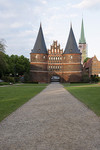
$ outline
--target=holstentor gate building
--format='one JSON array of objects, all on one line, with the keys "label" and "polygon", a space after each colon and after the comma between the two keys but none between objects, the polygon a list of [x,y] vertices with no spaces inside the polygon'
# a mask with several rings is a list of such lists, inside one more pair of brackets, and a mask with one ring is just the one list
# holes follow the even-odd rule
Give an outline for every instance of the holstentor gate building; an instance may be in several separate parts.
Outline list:
[{"label": "holstentor gate building", "polygon": [[82,77],[82,64],[87,55],[86,48],[86,41],[84,35],[84,30],[83,21],[82,19],[81,36],[79,42],[79,48],[78,48],[73,31],[72,26],[70,28],[69,36],[67,42],[64,52],[63,53],[63,49],[61,49],[59,43],[58,45],[57,41],[53,41],[53,44],[49,47],[51,48],[47,50],[46,46],[42,29],[41,24],[40,26],[37,38],[34,46],[30,54],[30,63],[31,67],[30,71],[31,79],[32,82],[43,82],[47,83],[51,82],[52,77],[58,76],[60,80],[60,82],[80,82]]}]

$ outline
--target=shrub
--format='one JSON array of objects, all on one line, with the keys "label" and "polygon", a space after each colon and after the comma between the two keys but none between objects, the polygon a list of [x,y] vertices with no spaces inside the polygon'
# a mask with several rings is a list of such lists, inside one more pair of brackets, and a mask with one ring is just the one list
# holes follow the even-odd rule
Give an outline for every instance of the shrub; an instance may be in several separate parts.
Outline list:
[{"label": "shrub", "polygon": [[9,85],[9,83],[7,82],[0,82],[0,86],[5,85]]},{"label": "shrub", "polygon": [[6,82],[10,82],[14,83],[15,82],[14,77],[4,76],[3,75],[2,80],[4,80]]},{"label": "shrub", "polygon": [[20,78],[18,77],[14,77],[14,81],[17,82],[21,81],[20,80]]},{"label": "shrub", "polygon": [[25,73],[24,76],[24,82],[26,83],[30,82],[30,77],[28,73]]},{"label": "shrub", "polygon": [[99,82],[99,78],[98,75],[91,75],[91,82]]},{"label": "shrub", "polygon": [[90,81],[90,79],[88,75],[88,74],[84,74],[82,77],[82,82],[87,83],[91,82]]}]

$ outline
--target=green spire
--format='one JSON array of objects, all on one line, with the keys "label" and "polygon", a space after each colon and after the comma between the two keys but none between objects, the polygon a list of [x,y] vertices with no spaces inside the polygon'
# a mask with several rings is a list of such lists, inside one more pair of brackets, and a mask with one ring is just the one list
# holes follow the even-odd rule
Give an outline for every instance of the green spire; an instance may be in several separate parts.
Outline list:
[{"label": "green spire", "polygon": [[86,44],[86,42],[84,34],[84,30],[83,19],[82,20],[81,33],[81,35],[79,41],[80,44]]}]

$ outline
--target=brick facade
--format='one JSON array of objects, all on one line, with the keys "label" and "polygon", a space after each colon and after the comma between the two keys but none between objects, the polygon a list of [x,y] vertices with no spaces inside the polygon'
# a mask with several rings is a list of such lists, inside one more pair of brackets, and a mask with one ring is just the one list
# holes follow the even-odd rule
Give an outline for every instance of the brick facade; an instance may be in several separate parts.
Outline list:
[{"label": "brick facade", "polygon": [[94,57],[93,57],[86,61],[88,62],[84,63],[84,71],[83,69],[84,73],[86,73],[90,76],[89,77],[92,75],[96,75],[100,76],[100,62],[95,55]]},{"label": "brick facade", "polygon": [[81,81],[82,73],[81,58],[81,54],[65,54],[63,53],[63,49],[60,48],[60,44],[57,43],[57,41],[53,41],[53,43],[48,50],[48,54],[44,54],[32,53],[30,55],[30,63],[31,67],[30,71],[31,79],[32,82],[51,82],[52,75],[53,76],[59,76],[60,78],[60,82],[79,82]]}]

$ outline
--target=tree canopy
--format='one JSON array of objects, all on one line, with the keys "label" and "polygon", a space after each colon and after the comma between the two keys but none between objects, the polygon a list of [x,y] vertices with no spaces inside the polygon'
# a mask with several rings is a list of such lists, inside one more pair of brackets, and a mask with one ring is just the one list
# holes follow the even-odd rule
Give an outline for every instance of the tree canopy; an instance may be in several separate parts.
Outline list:
[{"label": "tree canopy", "polygon": [[84,63],[87,62],[88,59],[90,59],[88,56],[84,61]]},{"label": "tree canopy", "polygon": [[4,53],[0,51],[0,77],[1,77],[6,73],[7,67],[7,63],[5,58],[5,54]]},{"label": "tree canopy", "polygon": [[29,59],[23,56],[24,55],[19,56],[17,55],[13,55],[9,56],[5,54],[2,52],[0,52],[0,78],[3,76],[10,76],[8,75],[15,76],[21,76],[25,74],[25,73],[29,73],[30,68],[30,64]]},{"label": "tree canopy", "polygon": [[0,51],[4,53],[6,48],[5,41],[6,40],[2,39],[0,41]]}]

